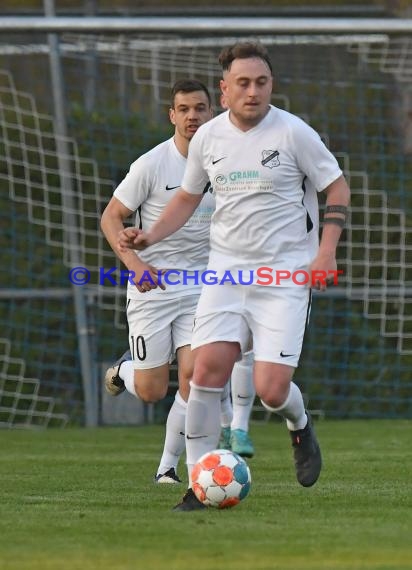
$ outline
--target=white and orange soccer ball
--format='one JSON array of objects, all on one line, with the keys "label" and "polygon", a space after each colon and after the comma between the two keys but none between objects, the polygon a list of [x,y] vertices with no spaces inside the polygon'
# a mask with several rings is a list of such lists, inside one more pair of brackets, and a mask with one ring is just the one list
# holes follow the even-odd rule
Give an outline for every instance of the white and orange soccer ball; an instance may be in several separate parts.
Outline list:
[{"label": "white and orange soccer ball", "polygon": [[194,466],[191,474],[192,480],[192,487],[195,494],[199,501],[205,505],[222,509],[236,505],[248,495],[251,484],[251,477],[250,470],[246,462],[238,455],[229,450],[219,449],[204,454]]}]

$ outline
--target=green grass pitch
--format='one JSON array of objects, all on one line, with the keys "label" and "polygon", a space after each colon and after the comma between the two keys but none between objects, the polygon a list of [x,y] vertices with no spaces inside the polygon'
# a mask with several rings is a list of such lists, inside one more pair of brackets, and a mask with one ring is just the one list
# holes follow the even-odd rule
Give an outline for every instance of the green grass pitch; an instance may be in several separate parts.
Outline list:
[{"label": "green grass pitch", "polygon": [[[152,483],[163,441],[163,427],[76,429],[40,431],[0,430],[0,475],[1,487],[0,510],[0,569],[5,570],[226,570],[412,570],[412,421],[330,421],[315,423],[324,455],[324,471],[314,488],[304,489],[295,480],[289,437],[284,425],[274,422],[253,424],[251,430],[256,446],[256,457],[248,461],[252,474],[252,489],[249,496],[236,508],[220,511],[212,509],[191,513],[175,513],[170,510],[184,492],[186,485],[156,486]],[[180,475],[185,477],[185,466],[181,463]]]}]

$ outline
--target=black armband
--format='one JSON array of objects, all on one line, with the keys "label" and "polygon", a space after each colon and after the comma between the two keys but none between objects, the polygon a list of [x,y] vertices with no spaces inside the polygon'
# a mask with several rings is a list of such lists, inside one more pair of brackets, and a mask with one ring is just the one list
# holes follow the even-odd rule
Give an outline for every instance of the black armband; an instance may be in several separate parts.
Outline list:
[{"label": "black armband", "polygon": [[334,213],[338,213],[344,215],[346,218],[347,211],[347,207],[342,205],[327,205],[325,208],[325,214]]},{"label": "black armband", "polygon": [[[337,225],[342,228],[344,228],[347,211],[347,207],[343,205],[326,205],[324,213],[323,224],[327,224],[328,223]],[[344,217],[333,216],[325,217],[329,214],[340,214]]]},{"label": "black armband", "polygon": [[326,224],[333,224],[337,225],[342,228],[343,228],[345,224],[345,220],[343,218],[335,217],[328,217],[323,219],[323,225]]}]

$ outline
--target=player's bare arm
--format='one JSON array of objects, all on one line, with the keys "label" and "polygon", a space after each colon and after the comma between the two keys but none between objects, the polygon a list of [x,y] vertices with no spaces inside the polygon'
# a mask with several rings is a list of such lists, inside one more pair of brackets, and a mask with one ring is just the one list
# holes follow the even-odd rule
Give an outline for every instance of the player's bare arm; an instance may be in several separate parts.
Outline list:
[{"label": "player's bare arm", "polygon": [[[106,238],[116,255],[124,264],[130,273],[130,277],[135,284],[138,290],[143,293],[148,290],[156,288],[157,284],[157,269],[143,262],[134,252],[129,249],[121,250],[118,246],[118,235],[124,228],[124,222],[134,212],[125,207],[117,198],[112,197],[101,217],[101,228]],[[151,279],[142,282],[142,276],[150,274]],[[164,285],[160,284],[161,289],[165,289]]]},{"label": "player's bare arm", "polygon": [[[322,234],[318,253],[310,268],[312,276],[315,271],[324,272],[337,271],[336,252],[337,246],[345,223],[346,215],[346,210],[350,201],[350,190],[343,175],[341,176],[325,189],[327,197],[323,223]],[[317,290],[325,290],[327,282],[332,283],[335,274],[331,273],[331,277],[326,280],[322,279],[316,280],[314,285]]]},{"label": "player's bare arm", "polygon": [[122,229],[118,232],[117,241],[117,246],[120,252],[125,252],[131,249],[142,250],[160,241],[174,233],[184,225],[191,216],[201,202],[203,195],[191,194],[180,188],[170,202],[169,202],[159,218],[147,233],[135,228]]}]

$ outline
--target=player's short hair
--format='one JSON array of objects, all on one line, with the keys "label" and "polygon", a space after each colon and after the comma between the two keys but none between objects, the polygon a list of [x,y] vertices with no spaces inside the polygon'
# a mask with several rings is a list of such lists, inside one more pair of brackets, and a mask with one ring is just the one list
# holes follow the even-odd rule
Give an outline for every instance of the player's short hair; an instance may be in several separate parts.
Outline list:
[{"label": "player's short hair", "polygon": [[174,84],[172,88],[171,95],[171,108],[174,109],[175,99],[177,93],[191,93],[197,91],[202,91],[206,94],[210,107],[212,103],[210,94],[208,88],[200,81],[193,79],[178,79]]},{"label": "player's short hair", "polygon": [[219,62],[223,71],[229,71],[232,63],[235,59],[243,59],[256,57],[262,59],[268,66],[272,74],[273,73],[272,66],[267,49],[264,45],[259,42],[238,42],[222,50],[219,56]]}]

